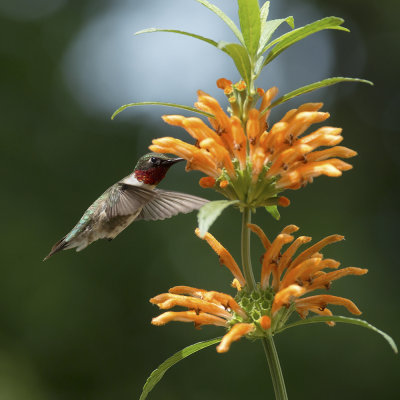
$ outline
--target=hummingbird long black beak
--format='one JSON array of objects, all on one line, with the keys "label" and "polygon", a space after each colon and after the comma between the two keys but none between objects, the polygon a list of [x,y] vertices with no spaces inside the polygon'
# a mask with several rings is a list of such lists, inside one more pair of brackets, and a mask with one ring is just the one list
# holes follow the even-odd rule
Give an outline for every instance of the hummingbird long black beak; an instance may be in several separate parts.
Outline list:
[{"label": "hummingbird long black beak", "polygon": [[185,161],[185,159],[183,158],[172,158],[170,159],[162,160],[161,163],[161,165],[166,166],[170,166],[176,163],[181,161]]}]

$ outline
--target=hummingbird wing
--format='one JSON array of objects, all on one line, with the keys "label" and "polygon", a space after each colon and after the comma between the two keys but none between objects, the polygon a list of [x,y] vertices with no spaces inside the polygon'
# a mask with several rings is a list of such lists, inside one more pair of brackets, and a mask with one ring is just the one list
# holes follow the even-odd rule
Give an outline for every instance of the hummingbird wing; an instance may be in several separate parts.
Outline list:
[{"label": "hummingbird wing", "polygon": [[158,189],[154,189],[156,196],[143,206],[142,210],[135,220],[161,220],[172,217],[180,213],[188,213],[194,210],[197,210],[210,201],[208,200],[188,194]]},{"label": "hummingbird wing", "polygon": [[108,219],[110,219],[115,217],[132,215],[137,213],[148,202],[155,198],[156,194],[154,191],[141,187],[120,183],[111,191],[105,210]]}]

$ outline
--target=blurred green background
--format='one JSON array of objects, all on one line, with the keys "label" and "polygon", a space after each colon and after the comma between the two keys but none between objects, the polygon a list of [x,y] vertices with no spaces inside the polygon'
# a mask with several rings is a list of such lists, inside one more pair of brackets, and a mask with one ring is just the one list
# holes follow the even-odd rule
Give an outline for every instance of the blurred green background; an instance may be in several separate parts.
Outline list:
[{"label": "blurred green background", "polygon": [[[229,286],[231,277],[205,243],[194,237],[195,213],[168,220],[134,224],[112,242],[97,242],[81,253],[63,252],[43,264],[42,260],[54,243],[71,229],[88,205],[108,186],[129,173],[154,136],[172,135],[184,138],[186,134],[162,123],[160,115],[171,110],[156,108],[128,110],[112,122],[109,117],[117,107],[129,101],[154,100],[194,102],[197,87],[223,99],[215,85],[217,77],[238,78],[229,60],[221,53],[191,39],[159,34],[134,37],[133,32],[151,26],[183,28],[226,40],[228,34],[220,21],[194,1],[73,0],[0,0],[0,82],[2,193],[1,199],[2,221],[0,299],[0,400],[137,399],[148,374],[168,356],[190,343],[221,335],[221,330],[210,326],[196,331],[190,324],[173,324],[159,328],[150,325],[151,318],[159,313],[147,300],[177,283],[233,293]],[[351,161],[355,168],[340,179],[320,178],[303,190],[284,193],[293,201],[278,223],[260,210],[253,219],[273,237],[285,224],[294,223],[301,227],[300,233],[318,239],[333,233],[345,234],[347,240],[328,249],[326,254],[342,261],[342,265],[366,267],[371,271],[365,277],[350,277],[334,284],[331,293],[352,298],[363,311],[362,317],[392,335],[399,344],[398,185],[400,167],[398,122],[400,57],[399,0],[341,0],[272,0],[271,17],[294,15],[297,27],[327,15],[342,16],[353,33],[327,31],[296,45],[264,72],[257,85],[266,88],[277,83],[282,93],[328,76],[357,76],[373,80],[376,86],[345,84],[317,92],[273,111],[270,122],[278,120],[287,109],[306,101],[324,101],[331,116],[329,124],[344,127],[344,145],[359,151],[359,156]],[[380,336],[358,327],[339,325],[334,328],[312,325],[285,332],[276,339],[290,399],[398,399],[399,360]],[[261,344],[242,340],[226,354],[218,355],[213,347],[194,355],[169,371],[150,399],[217,399],[274,398]],[[211,230],[239,260],[240,214],[228,209]],[[161,187],[218,199],[218,195],[198,188],[199,173],[185,173],[181,165],[172,168]],[[219,0],[215,3],[236,18],[235,1]],[[263,251],[254,239],[254,266]]]}]

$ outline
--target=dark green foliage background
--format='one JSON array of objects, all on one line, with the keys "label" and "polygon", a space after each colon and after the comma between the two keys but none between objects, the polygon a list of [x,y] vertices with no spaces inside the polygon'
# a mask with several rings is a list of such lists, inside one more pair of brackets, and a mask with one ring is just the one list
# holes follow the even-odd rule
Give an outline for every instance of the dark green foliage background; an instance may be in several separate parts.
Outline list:
[{"label": "dark green foliage background", "polygon": [[[96,119],[85,114],[75,102],[64,85],[59,67],[65,48],[86,22],[88,3],[100,7],[108,2],[71,1],[57,14],[36,22],[16,22],[0,16],[1,142],[1,225],[0,330],[0,400],[138,399],[142,385],[152,369],[177,350],[191,343],[220,335],[222,330],[211,327],[198,331],[188,324],[174,324],[161,328],[150,326],[150,319],[158,313],[147,299],[178,283],[229,292],[230,277],[204,243],[190,233],[195,227],[194,213],[157,223],[137,223],[111,243],[99,242],[81,253],[65,252],[44,263],[40,262],[53,243],[70,229],[85,208],[107,186],[126,174],[146,148],[137,146],[137,138],[163,136],[165,127],[161,121],[149,124],[140,118],[140,110],[130,112],[131,119],[123,118],[110,122],[108,114]],[[299,224],[302,233],[318,239],[330,233],[346,234],[347,241],[328,249],[327,253],[349,265],[369,268],[369,275],[360,278],[350,277],[333,285],[331,293],[351,297],[364,312],[362,317],[390,334],[399,342],[399,287],[398,242],[399,204],[398,196],[399,164],[398,100],[400,67],[398,18],[400,7],[398,0],[304,1],[318,5],[321,16],[334,15],[345,17],[349,28],[356,26],[367,47],[367,62],[361,77],[374,81],[376,87],[361,85],[330,108],[332,125],[344,127],[345,145],[358,151],[360,155],[352,161],[355,168],[338,180],[321,178],[304,190],[288,193],[293,206],[282,211],[282,220],[277,223],[260,210],[254,218],[273,236],[287,223]],[[398,395],[399,360],[381,337],[361,328],[342,325],[333,328],[312,325],[285,332],[276,341],[286,379],[289,396],[293,399],[396,399]],[[274,398],[261,344],[241,340],[228,354],[219,355],[211,348],[192,356],[170,371],[151,395],[151,399],[215,399]],[[239,260],[240,215],[228,209],[212,230]],[[200,174],[185,174],[180,167],[171,171],[162,187],[185,191],[217,199],[213,193],[201,190],[196,184]],[[334,75],[354,76],[350,60],[355,42],[352,36],[332,33],[338,56]],[[254,265],[262,248],[254,240]],[[274,120],[283,114],[283,108],[271,115]],[[298,4],[299,0],[291,0],[286,15],[291,14],[290,5]],[[214,83],[210,81],[209,91],[215,94]],[[311,99],[318,101],[318,92]],[[296,99],[289,106],[300,104]]]}]

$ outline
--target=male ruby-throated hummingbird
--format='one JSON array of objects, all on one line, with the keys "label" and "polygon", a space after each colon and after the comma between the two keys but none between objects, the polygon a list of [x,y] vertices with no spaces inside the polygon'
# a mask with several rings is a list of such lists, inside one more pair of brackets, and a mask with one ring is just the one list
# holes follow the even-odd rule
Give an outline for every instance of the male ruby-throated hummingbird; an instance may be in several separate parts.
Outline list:
[{"label": "male ruby-throated hummingbird", "polygon": [[169,168],[174,164],[184,159],[180,158],[170,158],[163,154],[155,153],[150,153],[141,157],[138,161],[133,172],[106,190],[87,210],[72,230],[64,237],[54,245],[44,261],[60,250],[75,248],[80,251],[96,240],[103,238],[112,240],[130,224],[134,221],[141,220],[160,220],[174,216],[180,213],[188,213],[199,208],[208,202],[207,200],[187,194],[156,189],[156,185],[164,178]]}]

